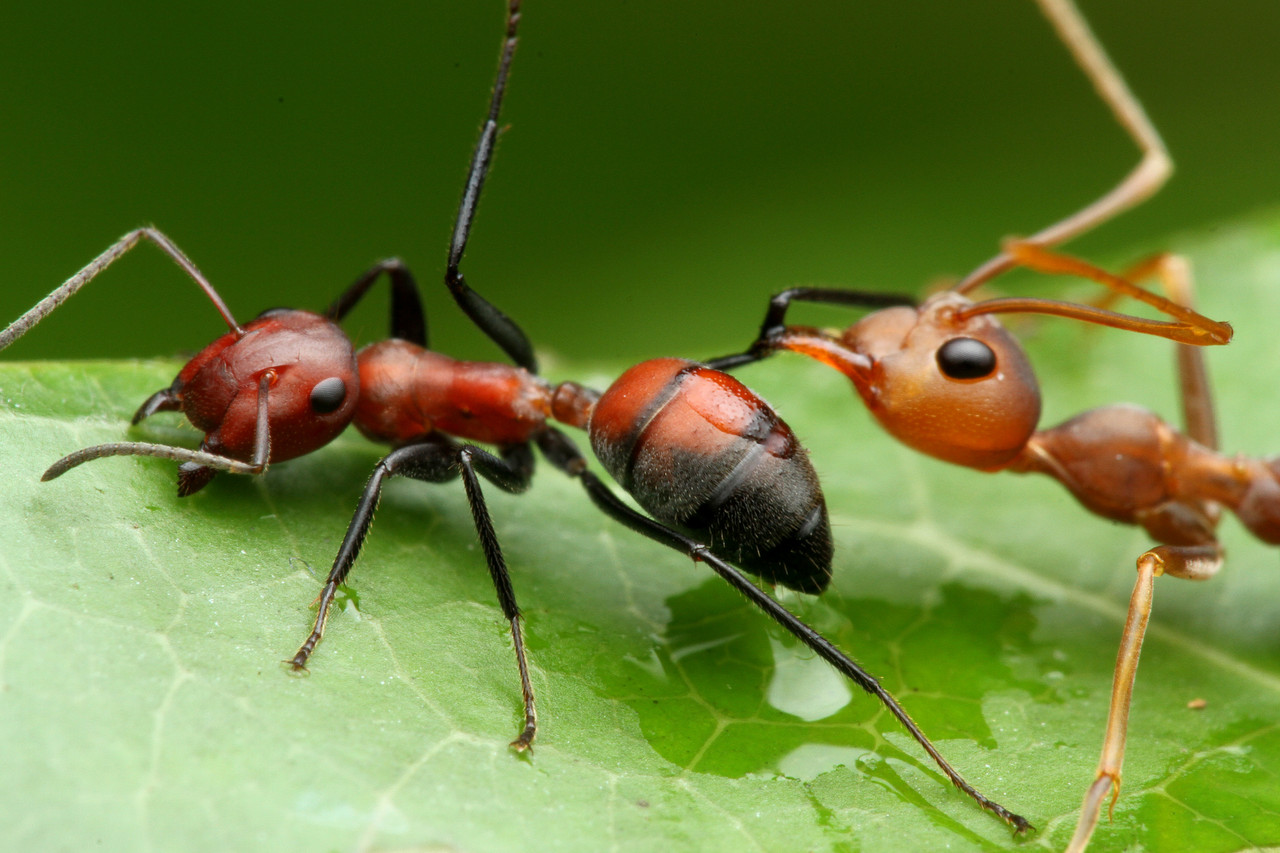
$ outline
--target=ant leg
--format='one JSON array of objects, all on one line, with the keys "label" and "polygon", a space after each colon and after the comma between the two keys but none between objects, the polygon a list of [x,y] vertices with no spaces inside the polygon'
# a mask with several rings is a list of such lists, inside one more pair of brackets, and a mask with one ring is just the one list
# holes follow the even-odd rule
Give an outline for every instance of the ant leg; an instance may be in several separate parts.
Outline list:
[{"label": "ant leg", "polygon": [[411,273],[397,257],[381,261],[362,274],[351,286],[332,303],[324,313],[325,317],[336,322],[341,321],[364,296],[380,275],[385,272],[388,276],[392,290],[389,327],[392,337],[408,341],[424,348],[428,346],[427,324],[417,284]]},{"label": "ant leg", "polygon": [[450,244],[445,282],[455,301],[466,315],[517,364],[532,373],[537,373],[537,365],[531,342],[521,328],[505,314],[467,285],[459,265],[467,243],[483,184],[488,173],[499,128],[497,122],[509,72],[517,41],[517,29],[520,18],[520,0],[509,0],[506,35],[487,117],[482,127],[481,135],[473,154]]},{"label": "ant leg", "polygon": [[1140,652],[1151,612],[1155,579],[1163,574],[1194,580],[1205,580],[1213,576],[1222,565],[1223,551],[1217,543],[1197,546],[1159,546],[1148,551],[1137,559],[1138,578],[1132,594],[1116,662],[1106,732],[1095,779],[1085,795],[1076,829],[1067,851],[1084,851],[1098,823],[1102,804],[1110,793],[1112,797],[1112,809],[1119,792],[1129,713]]},{"label": "ant leg", "polygon": [[[42,476],[42,481],[49,481],[86,462],[100,458],[125,455],[165,458],[185,463],[179,468],[179,496],[186,497],[199,490],[211,480],[216,469],[238,474],[260,474],[266,471],[270,455],[270,438],[268,416],[269,387],[275,379],[274,371],[269,371],[260,378],[254,450],[251,461],[246,462],[210,452],[205,449],[198,450],[143,442],[127,442],[111,443],[84,448],[60,459],[48,468]],[[159,392],[144,404],[142,412],[163,392]],[[166,406],[157,404],[153,410],[159,410]],[[135,416],[134,424],[142,418]]]},{"label": "ant leg", "polygon": [[[1158,132],[1087,24],[1070,0],[1037,0],[1042,10],[1102,100],[1110,109],[1116,120],[1139,148],[1142,155],[1138,165],[1107,193],[1078,211],[1032,235],[1025,241],[1041,247],[1058,245],[1082,234],[1115,217],[1146,200],[1162,187],[1173,171],[1172,160]],[[1016,266],[1016,262],[1007,252],[1003,251],[972,272],[956,286],[955,292],[964,293]]]},{"label": "ant leg", "polygon": [[217,292],[195,265],[166,235],[153,227],[144,227],[129,232],[29,310],[0,334],[0,351],[10,345],[114,262],[144,239],[153,242],[187,273],[205,293],[233,333],[241,335],[243,331]]},{"label": "ant leg", "polygon": [[390,476],[404,476],[435,483],[447,482],[461,475],[476,528],[503,613],[510,625],[519,670],[524,708],[524,728],[511,745],[518,750],[529,749],[536,733],[536,711],[523,638],[520,615],[504,558],[476,474],[481,475],[505,491],[516,493],[528,488],[533,472],[533,457],[528,445],[516,445],[503,449],[501,458],[473,445],[460,444],[441,434],[431,434],[424,441],[395,449],[376,466],[363,492],[319,599],[318,613],[311,634],[288,662],[294,670],[305,670],[306,663],[322,637],[337,588],[344,582],[357,558],[373,519],[384,481]]},{"label": "ant leg", "polygon": [[570,476],[580,480],[594,504],[606,514],[635,531],[707,565],[733,587],[795,637],[865,691],[878,699],[920,745],[953,784],[984,808],[1011,825],[1020,833],[1032,828],[1027,820],[986,797],[969,784],[943,757],[895,699],[876,679],[819,633],[785,609],[738,570],[715,554],[705,545],[627,506],[606,485],[587,469],[586,461],[569,438],[557,430],[551,429],[538,438],[538,445],[551,463]]},{"label": "ant leg", "polygon": [[899,306],[915,307],[918,302],[912,297],[895,294],[859,290],[807,287],[796,287],[776,294],[771,299],[757,337],[744,352],[712,359],[703,363],[712,369],[725,371],[758,361],[785,347],[778,346],[779,340],[787,331],[785,320],[787,311],[793,301],[841,305],[850,307],[881,308]]},{"label": "ant leg", "polygon": [[[1211,388],[1204,361],[1203,351],[1199,347],[1179,345],[1175,347],[1184,427],[1187,434],[1201,445],[1216,451],[1219,447],[1219,436]],[[1123,278],[1136,282],[1153,276],[1158,278],[1173,301],[1188,308],[1194,308],[1194,288],[1190,262],[1181,255],[1162,253],[1142,261],[1122,273]]]}]

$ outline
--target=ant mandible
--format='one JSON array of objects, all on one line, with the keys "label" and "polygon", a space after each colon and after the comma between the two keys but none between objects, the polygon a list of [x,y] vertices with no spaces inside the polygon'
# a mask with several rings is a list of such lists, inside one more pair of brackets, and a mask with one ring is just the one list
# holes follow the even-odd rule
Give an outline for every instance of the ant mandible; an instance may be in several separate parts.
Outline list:
[{"label": "ant mandible", "polygon": [[[795,301],[879,308],[885,296],[849,290],[794,288],[772,298],[758,337],[745,352],[711,360],[708,365],[725,371],[783,351],[799,352],[839,370],[850,379],[867,408],[894,438],[931,457],[985,471],[1038,472],[1056,478],[1089,510],[1109,519],[1142,526],[1158,544],[1137,557],[1137,577],[1120,642],[1105,737],[1094,781],[1086,793],[1069,850],[1084,850],[1096,826],[1104,800],[1118,795],[1131,697],[1142,643],[1152,606],[1154,580],[1161,575],[1204,581],[1218,572],[1224,559],[1215,531],[1223,506],[1233,511],[1250,531],[1267,543],[1280,544],[1280,459],[1249,459],[1220,455],[1215,417],[1200,347],[1228,343],[1232,327],[1193,312],[1190,267],[1184,259],[1167,254],[1148,259],[1117,276],[1051,249],[1149,198],[1168,178],[1172,164],[1162,139],[1070,0],[1037,1],[1104,101],[1143,153],[1139,164],[1116,187],[1090,205],[1030,237],[1005,243],[1002,251],[954,286],[915,305],[877,310],[838,334],[785,323],[787,309]],[[1138,406],[1114,405],[1091,410],[1052,428],[1038,430],[1040,396],[1035,376],[1019,343],[994,318],[995,313],[1048,313],[1175,340],[1184,433]],[[1162,322],[1115,313],[1102,307],[1034,298],[971,299],[974,288],[1017,266],[1092,279],[1110,289],[1109,299],[1131,296],[1174,318]],[[1173,298],[1166,299],[1135,284],[1156,277]]]},{"label": "ant mandible", "polygon": [[[172,384],[147,398],[133,418],[134,424],[158,412],[180,410],[206,435],[199,450],[128,441],[85,448],[56,461],[42,477],[50,480],[87,461],[117,455],[153,456],[179,461],[179,495],[190,495],[207,485],[218,471],[261,475],[269,464],[305,455],[327,444],[352,421],[366,437],[394,445],[368,480],[323,588],[313,630],[287,664],[302,671],[323,636],[331,605],[359,555],[386,480],[396,475],[437,483],[461,478],[488,569],[512,637],[523,699],[523,726],[511,746],[522,751],[532,746],[538,725],[519,608],[481,486],[481,478],[510,493],[525,491],[533,477],[535,445],[549,463],[580,482],[595,506],[621,523],[706,565],[795,637],[887,708],[958,788],[1020,832],[1030,828],[1028,821],[980,793],[952,768],[892,695],[858,664],[749,580],[734,564],[768,582],[810,594],[822,593],[831,579],[832,539],[822,490],[802,445],[767,403],[729,375],[680,359],[649,360],[628,370],[602,394],[569,381],[555,386],[540,377],[530,341],[517,325],[467,285],[459,267],[498,134],[498,117],[516,44],[521,0],[509,0],[505,36],[488,115],[473,155],[448,254],[445,284],[464,313],[513,360],[514,365],[456,360],[426,349],[426,325],[414,279],[399,261],[385,261],[368,270],[321,315],[290,309],[269,310],[242,328],[205,277],[168,237],[151,227],[131,231],[1,334],[0,348],[6,347],[140,241],[151,241],[172,258],[204,291],[231,330],[193,357]],[[391,338],[356,351],[337,325],[385,272],[392,287]],[[586,430],[597,459],[649,515],[633,510],[588,469],[587,459],[552,421]],[[496,445],[496,454],[471,442]]]}]

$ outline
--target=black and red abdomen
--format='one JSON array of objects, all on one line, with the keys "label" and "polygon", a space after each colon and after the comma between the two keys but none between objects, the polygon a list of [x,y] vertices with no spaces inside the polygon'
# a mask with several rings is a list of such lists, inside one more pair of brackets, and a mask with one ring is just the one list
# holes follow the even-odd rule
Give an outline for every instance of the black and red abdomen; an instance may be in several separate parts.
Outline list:
[{"label": "black and red abdomen", "polygon": [[171,387],[191,423],[206,433],[205,449],[247,462],[254,450],[260,381],[269,371],[274,377],[268,389],[268,420],[271,443],[270,461],[282,461],[310,453],[335,438],[349,423],[360,391],[353,348],[342,330],[324,317],[304,311],[278,310],[266,312],[243,328],[244,334],[228,333],[210,344],[185,366]]},{"label": "black and red abdomen", "polygon": [[686,360],[658,359],[632,367],[605,392],[595,406],[588,427],[593,450],[613,477],[654,517],[700,536],[719,555],[768,581],[809,593],[820,593],[830,581],[833,548],[825,504],[815,472],[791,430],[764,401],[731,376]]},{"label": "black and red abdomen", "polygon": [[551,409],[549,385],[522,368],[499,363],[459,361],[402,340],[388,340],[364,348],[358,355],[362,394],[354,416],[357,428],[370,439],[396,445],[417,439],[435,430],[468,440],[503,445],[525,443],[544,426]]}]

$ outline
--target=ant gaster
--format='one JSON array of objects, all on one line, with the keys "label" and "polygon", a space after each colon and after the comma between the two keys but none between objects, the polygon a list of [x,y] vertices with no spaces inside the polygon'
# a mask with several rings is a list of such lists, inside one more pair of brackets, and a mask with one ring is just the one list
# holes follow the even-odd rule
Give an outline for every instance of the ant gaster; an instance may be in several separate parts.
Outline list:
[{"label": "ant gaster", "polygon": [[[821,593],[831,580],[832,540],[823,493],[804,449],[769,405],[731,376],[679,358],[647,361],[627,371],[602,394],[569,382],[554,386],[538,376],[531,345],[521,329],[467,285],[459,267],[498,132],[498,115],[516,42],[520,0],[510,0],[503,49],[487,118],[472,160],[448,255],[446,286],[466,315],[514,361],[511,365],[456,360],[426,349],[426,325],[414,281],[399,261],[383,261],[361,276],[323,315],[277,308],[241,328],[203,275],[165,235],[149,227],[128,234],[1,334],[0,348],[9,344],[138,242],[148,239],[174,259],[210,298],[231,329],[185,366],[173,384],[148,398],[133,420],[179,408],[206,436],[199,450],[132,442],[88,447],[55,463],[43,477],[49,480],[86,461],[113,455],[156,456],[180,461],[179,493],[186,496],[205,486],[218,470],[250,474],[324,446],[351,421],[367,436],[395,447],[375,468],[361,497],[323,589],[313,630],[288,664],[303,670],[323,635],[333,598],[357,559],[385,481],[395,475],[439,483],[460,477],[502,610],[510,625],[523,696],[524,723],[512,746],[520,751],[532,746],[537,722],[519,608],[481,488],[481,478],[510,493],[526,490],[533,474],[535,445],[552,465],[580,482],[593,503],[613,519],[706,565],[820,657],[884,704],[958,788],[1022,832],[1030,823],[978,792],[958,774],[875,678],[750,581],[733,563],[767,581],[806,593]],[[336,325],[385,272],[392,286],[391,339],[356,352]],[[586,458],[550,420],[585,429],[599,461],[650,515],[634,511],[588,469]],[[496,454],[480,448],[475,441],[497,445]]]},{"label": "ant gaster", "polygon": [[[1199,346],[1228,343],[1232,328],[1192,312],[1191,274],[1185,259],[1167,254],[1151,258],[1117,276],[1050,248],[1098,225],[1152,195],[1170,175],[1171,161],[1160,137],[1070,0],[1037,0],[1105,102],[1142,151],[1141,163],[1104,197],[1027,239],[1006,242],[1002,252],[955,285],[918,305],[885,307],[837,334],[784,323],[788,307],[794,300],[879,308],[885,295],[801,287],[774,296],[756,341],[743,353],[709,361],[717,369],[730,369],[784,350],[802,353],[845,373],[876,420],[897,440],[932,457],[985,471],[1038,472],[1059,480],[1088,510],[1110,519],[1142,526],[1158,544],[1138,557],[1136,581],[1120,643],[1104,743],[1094,782],[1086,793],[1070,850],[1084,850],[1097,824],[1103,801],[1119,792],[1129,707],[1142,641],[1151,610],[1154,580],[1161,575],[1200,580],[1213,576],[1224,562],[1215,530],[1223,506],[1231,510],[1260,540],[1280,545],[1280,458],[1261,460],[1220,455],[1214,412]],[[1185,434],[1138,406],[1114,405],[1091,410],[1050,429],[1038,429],[1040,397],[1035,375],[1018,341],[999,324],[994,314],[1019,312],[1052,314],[1164,337],[1176,342]],[[1016,266],[1089,278],[1110,289],[1109,299],[1131,296],[1172,317],[1168,322],[1113,313],[1103,307],[1032,298],[970,298],[975,287]],[[1157,277],[1173,299],[1162,298],[1134,283]]]}]

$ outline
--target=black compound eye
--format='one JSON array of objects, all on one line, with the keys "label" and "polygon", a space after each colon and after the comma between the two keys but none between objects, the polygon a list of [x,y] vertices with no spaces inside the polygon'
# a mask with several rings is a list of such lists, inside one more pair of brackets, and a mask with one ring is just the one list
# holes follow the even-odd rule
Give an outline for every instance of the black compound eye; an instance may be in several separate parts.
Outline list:
[{"label": "black compound eye", "polygon": [[310,405],[317,414],[327,414],[337,410],[341,407],[347,394],[345,382],[339,377],[330,377],[316,384],[310,394]]},{"label": "black compound eye", "polygon": [[992,374],[996,367],[996,357],[994,351],[986,344],[973,338],[959,337],[950,340],[940,347],[935,357],[942,373],[952,379],[965,380],[981,379]]}]

